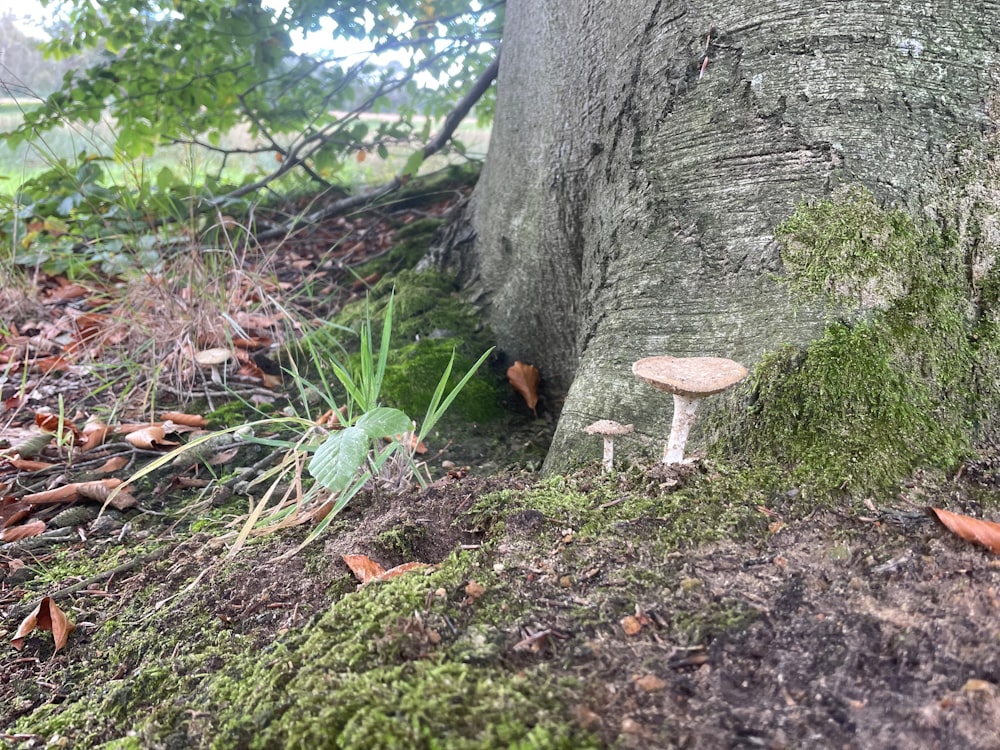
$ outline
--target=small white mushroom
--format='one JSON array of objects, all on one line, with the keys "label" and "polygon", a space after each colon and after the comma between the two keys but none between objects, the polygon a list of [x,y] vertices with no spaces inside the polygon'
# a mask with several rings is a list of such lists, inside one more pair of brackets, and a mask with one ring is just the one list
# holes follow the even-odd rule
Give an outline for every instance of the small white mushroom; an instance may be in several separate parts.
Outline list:
[{"label": "small white mushroom", "polygon": [[584,428],[584,431],[589,434],[597,434],[602,436],[604,441],[602,466],[605,472],[611,472],[613,465],[613,460],[614,452],[613,441],[615,436],[627,434],[633,432],[634,427],[632,424],[624,425],[612,420],[599,420]]},{"label": "small white mushroom", "polygon": [[709,357],[677,358],[666,356],[643,358],[634,363],[632,369],[635,375],[655,388],[673,394],[674,406],[671,432],[664,450],[663,463],[672,464],[683,462],[685,444],[699,404],[703,398],[723,391],[743,379],[747,374],[747,368],[729,359]]},{"label": "small white mushroom", "polygon": [[233,355],[230,349],[219,347],[199,351],[195,354],[194,358],[198,365],[204,368],[211,368],[211,380],[218,384],[222,383],[219,367],[231,359]]}]

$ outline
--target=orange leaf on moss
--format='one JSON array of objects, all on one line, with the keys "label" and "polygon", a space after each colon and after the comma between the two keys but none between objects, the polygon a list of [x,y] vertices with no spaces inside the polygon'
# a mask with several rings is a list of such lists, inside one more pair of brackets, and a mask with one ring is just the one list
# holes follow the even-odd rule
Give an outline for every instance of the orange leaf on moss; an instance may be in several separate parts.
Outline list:
[{"label": "orange leaf on moss", "polygon": [[375,579],[385,572],[384,568],[379,564],[366,556],[358,554],[359,555],[343,555],[342,558],[356,578],[363,584]]}]

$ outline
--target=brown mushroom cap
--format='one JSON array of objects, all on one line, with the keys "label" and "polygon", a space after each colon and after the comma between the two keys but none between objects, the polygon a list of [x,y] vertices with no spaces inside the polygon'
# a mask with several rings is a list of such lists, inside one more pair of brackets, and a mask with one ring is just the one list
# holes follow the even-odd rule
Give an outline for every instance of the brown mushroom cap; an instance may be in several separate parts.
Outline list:
[{"label": "brown mushroom cap", "polygon": [[635,427],[632,424],[624,425],[612,420],[599,420],[584,428],[584,431],[589,434],[610,435],[620,435],[632,433]]},{"label": "brown mushroom cap", "polygon": [[657,389],[681,396],[700,397],[712,395],[720,392],[743,379],[747,374],[747,368],[734,361],[725,358],[707,357],[678,358],[667,356],[655,356],[638,360],[632,365],[632,370],[635,375]]}]

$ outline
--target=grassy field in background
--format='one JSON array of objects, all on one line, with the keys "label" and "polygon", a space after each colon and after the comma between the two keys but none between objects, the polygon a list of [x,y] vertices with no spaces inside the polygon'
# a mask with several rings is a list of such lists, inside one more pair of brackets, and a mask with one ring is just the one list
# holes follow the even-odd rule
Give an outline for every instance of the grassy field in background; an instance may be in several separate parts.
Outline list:
[{"label": "grassy field in background", "polygon": [[[67,124],[60,128],[39,134],[32,142],[13,149],[4,143],[0,143],[0,194],[12,196],[23,182],[48,169],[61,158],[72,164],[80,152],[95,153],[113,158],[106,167],[111,179],[127,185],[154,174],[166,166],[187,183],[200,184],[207,175],[218,176],[221,169],[226,182],[237,182],[247,175],[268,173],[278,166],[273,153],[257,154],[233,154],[224,162],[221,154],[186,145],[164,146],[150,158],[129,161],[114,158],[114,134],[111,122],[103,122],[96,125]],[[384,183],[401,170],[416,145],[391,147],[389,158],[384,160],[373,153],[366,154],[364,160],[348,159],[334,182],[350,188]],[[465,145],[469,158],[484,158],[489,140],[489,129],[480,129],[471,118],[458,129],[458,139]],[[36,105],[0,99],[0,132],[8,132],[17,128],[23,120],[23,110]],[[255,144],[246,127],[230,131],[220,144],[225,147],[248,148]],[[456,154],[450,156],[436,155],[426,162],[421,172],[429,172],[464,158]]]}]

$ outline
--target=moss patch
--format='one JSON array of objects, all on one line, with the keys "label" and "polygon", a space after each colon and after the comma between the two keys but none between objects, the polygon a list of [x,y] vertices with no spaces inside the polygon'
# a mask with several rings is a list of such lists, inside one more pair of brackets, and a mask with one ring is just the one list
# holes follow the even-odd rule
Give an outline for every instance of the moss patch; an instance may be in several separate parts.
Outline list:
[{"label": "moss patch", "polygon": [[373,274],[381,276],[413,268],[427,254],[428,246],[435,232],[444,223],[444,219],[432,218],[424,218],[398,229],[394,237],[395,243],[386,254],[361,265],[356,271],[359,277],[365,278]]},{"label": "moss patch", "polygon": [[[405,271],[376,285],[365,300],[348,305],[325,327],[311,335],[309,343],[319,351],[339,352],[338,359],[347,362],[348,368],[356,367],[358,362],[356,339],[351,333],[360,331],[362,324],[369,320],[376,335],[381,332],[390,298],[393,302],[392,339],[381,395],[383,404],[398,408],[418,420],[422,418],[438,383],[454,353],[455,359],[448,383],[450,391],[493,342],[490,333],[483,327],[475,310],[460,298],[451,279],[434,271],[417,272]],[[450,414],[462,421],[478,423],[499,419],[505,412],[503,403],[508,390],[486,363],[468,383],[452,404]]]},{"label": "moss patch", "polygon": [[972,286],[964,258],[953,238],[933,224],[918,222],[904,211],[882,209],[869,192],[856,188],[824,201],[807,202],[778,229],[790,289],[801,300],[826,300],[833,318],[822,337],[801,350],[786,348],[765,357],[744,389],[750,403],[745,420],[720,446],[757,464],[793,467],[793,481],[823,493],[843,488],[857,495],[888,489],[919,466],[950,468],[970,451],[978,436],[976,428],[998,405],[996,385],[984,382],[982,367],[987,353],[996,350],[997,337],[979,287]]}]

